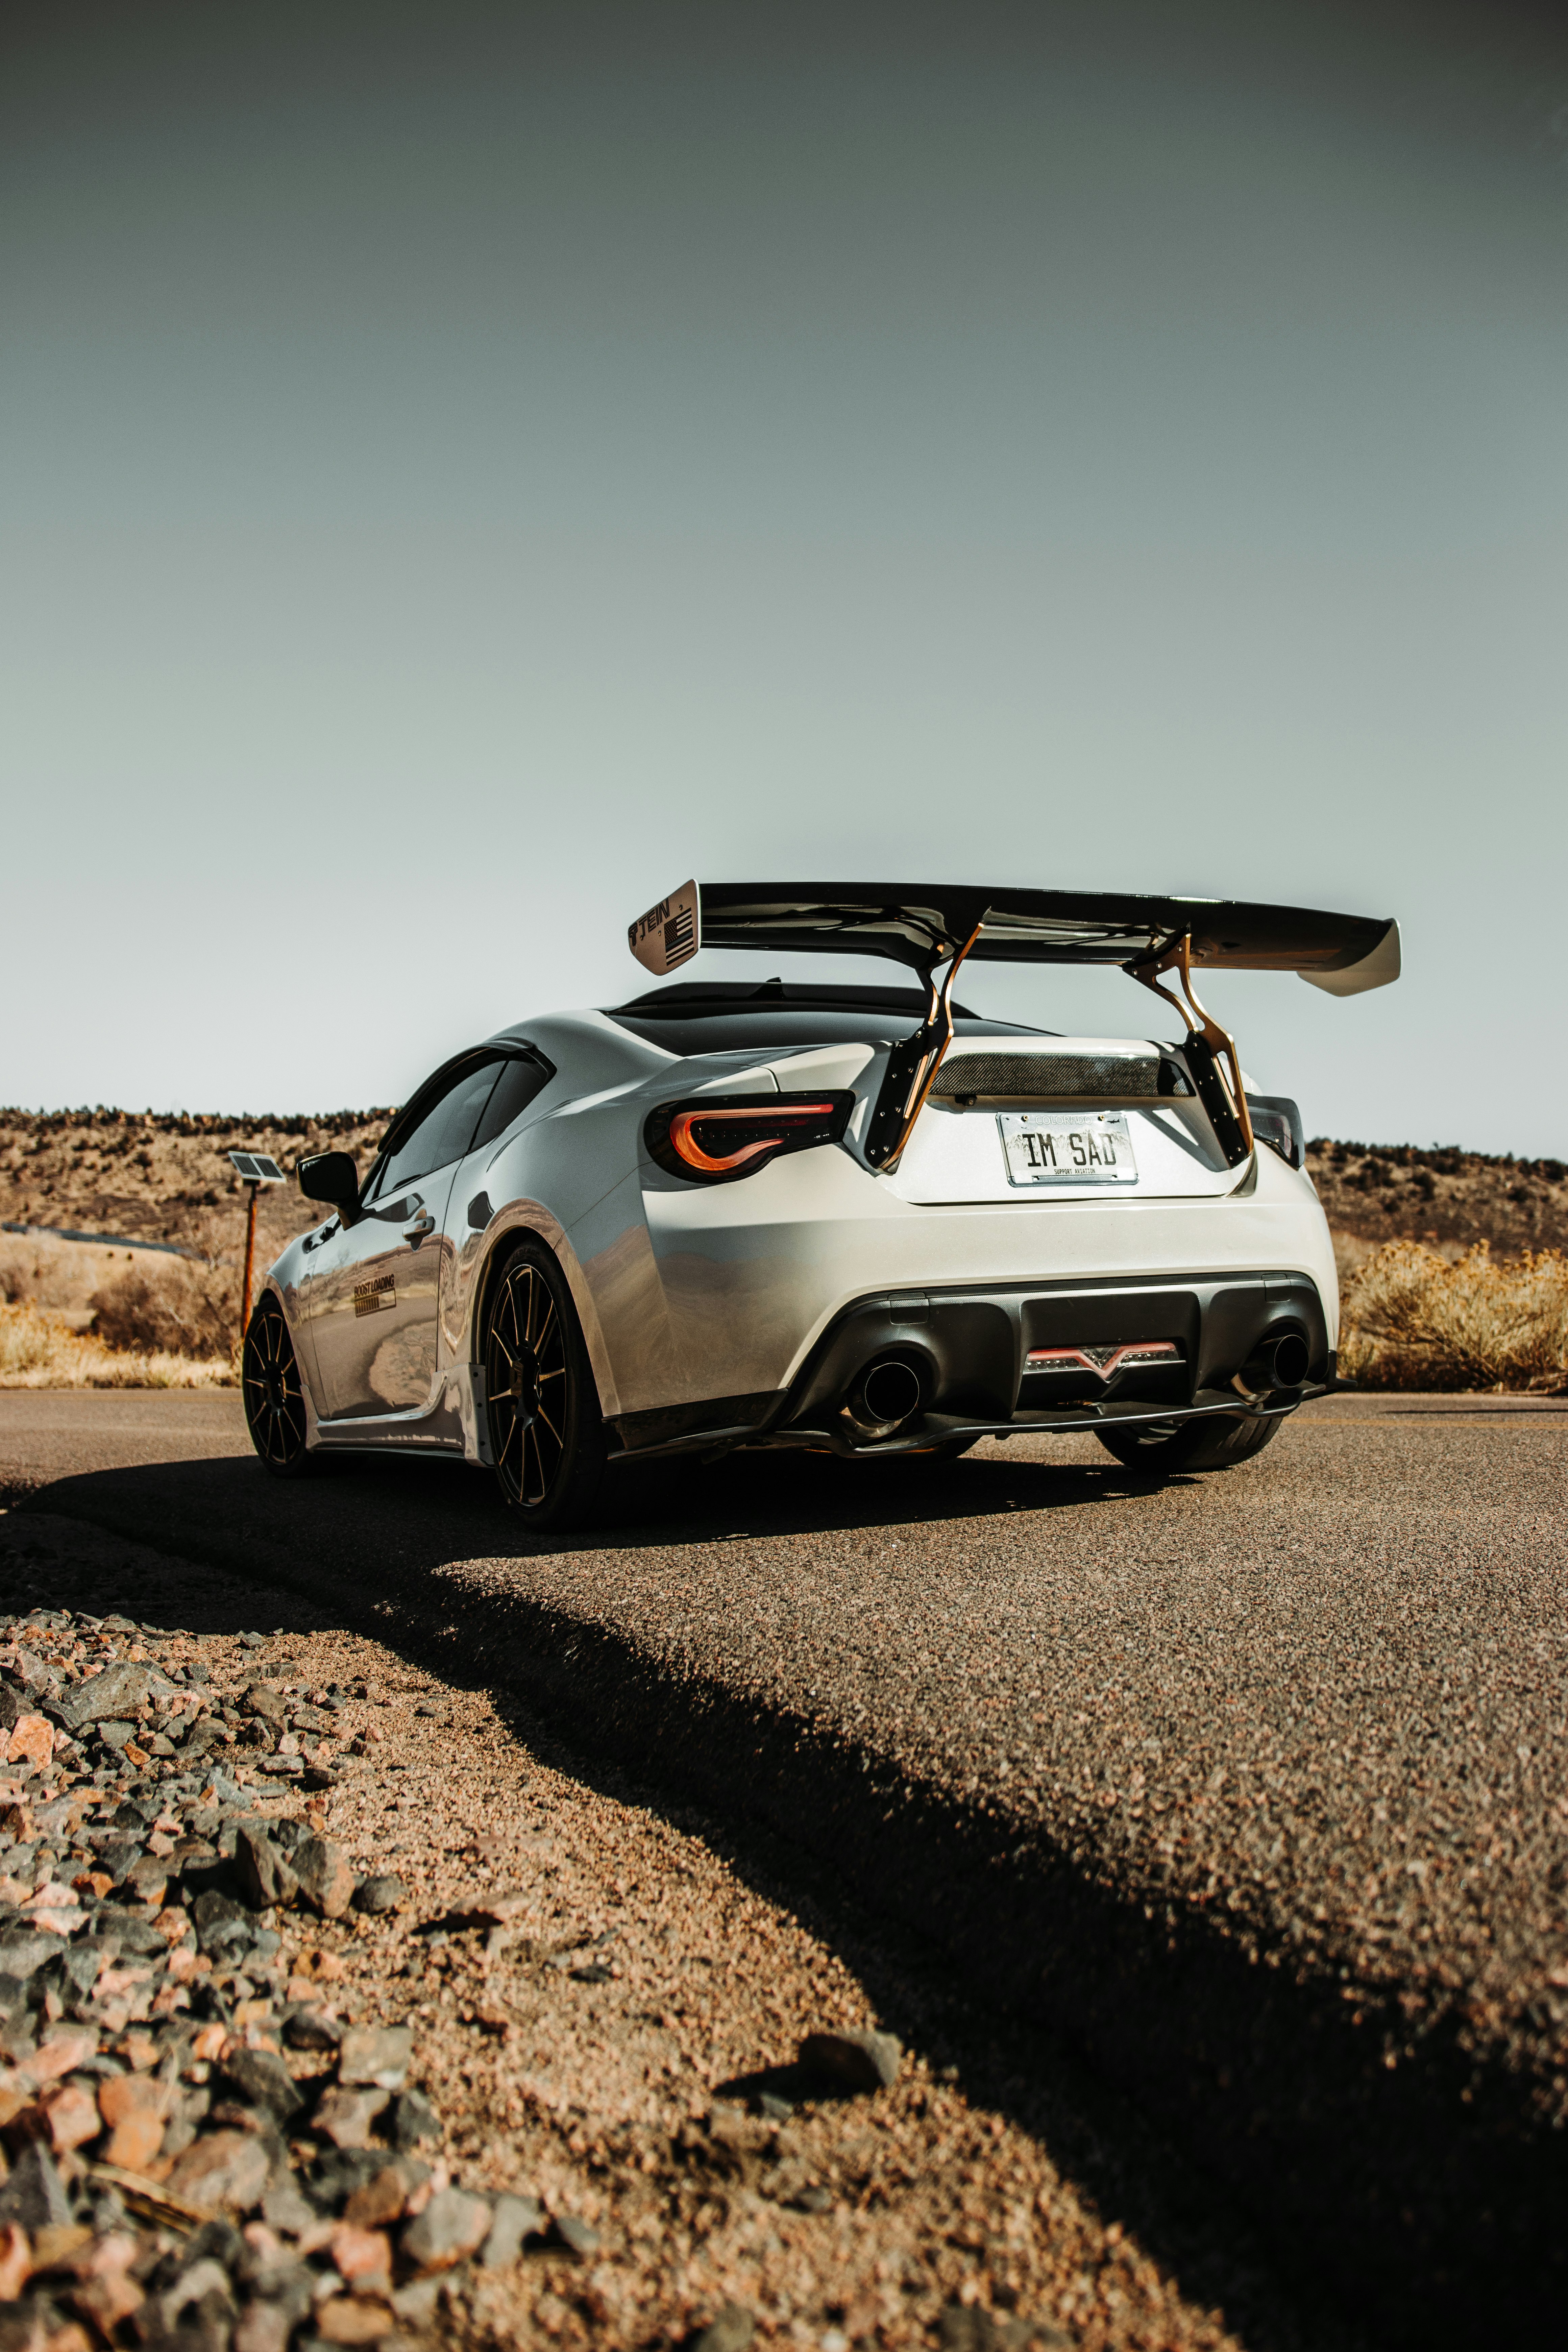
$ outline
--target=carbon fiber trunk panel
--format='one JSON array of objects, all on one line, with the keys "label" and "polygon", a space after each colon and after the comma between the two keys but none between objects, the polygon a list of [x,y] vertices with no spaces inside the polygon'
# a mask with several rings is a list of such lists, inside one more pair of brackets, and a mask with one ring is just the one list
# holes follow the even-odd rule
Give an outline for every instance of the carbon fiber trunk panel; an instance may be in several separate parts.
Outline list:
[{"label": "carbon fiber trunk panel", "polygon": [[1162,1087],[1162,1059],[1156,1053],[1103,1055],[949,1053],[931,1088],[931,1097],[950,1100],[975,1098],[1016,1100],[1052,1098],[1138,1100],[1153,1098],[1175,1091],[1172,1072]]}]

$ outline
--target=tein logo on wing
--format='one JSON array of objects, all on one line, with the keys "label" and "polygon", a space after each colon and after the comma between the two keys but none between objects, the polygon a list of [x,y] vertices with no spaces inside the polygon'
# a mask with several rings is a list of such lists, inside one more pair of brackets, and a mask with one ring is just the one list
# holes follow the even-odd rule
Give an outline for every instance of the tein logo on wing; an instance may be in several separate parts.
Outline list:
[{"label": "tein logo on wing", "polygon": [[1029,1349],[1026,1361],[1028,1369],[1055,1370],[1076,1370],[1093,1371],[1103,1381],[1109,1381],[1115,1372],[1130,1365],[1181,1361],[1181,1349],[1171,1341],[1152,1341],[1108,1347],[1064,1347]]},{"label": "tein logo on wing", "polygon": [[700,916],[698,887],[692,879],[648,909],[628,927],[628,945],[635,958],[657,976],[663,976],[690,959],[700,947]]}]

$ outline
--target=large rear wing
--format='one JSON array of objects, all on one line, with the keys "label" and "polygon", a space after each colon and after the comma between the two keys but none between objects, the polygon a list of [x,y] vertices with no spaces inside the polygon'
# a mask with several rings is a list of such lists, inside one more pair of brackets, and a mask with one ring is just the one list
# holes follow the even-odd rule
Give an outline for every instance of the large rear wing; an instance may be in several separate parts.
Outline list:
[{"label": "large rear wing", "polygon": [[[1228,1161],[1237,1165],[1253,1151],[1251,1125],[1234,1043],[1197,1002],[1190,979],[1194,968],[1288,971],[1331,994],[1345,996],[1388,984],[1400,975],[1400,941],[1396,921],[1280,906],[1203,898],[941,885],[861,883],[698,884],[691,880],[647,910],[628,930],[630,951],[649,971],[664,977],[705,947],[888,957],[920,971],[931,991],[927,1020],[911,1038],[894,1047],[866,1142],[868,1159],[879,1169],[895,1166],[952,1036],[951,991],[963,961],[1117,965],[1173,1005],[1185,1021],[1194,1082]],[[1162,983],[1173,974],[1181,993]]]}]

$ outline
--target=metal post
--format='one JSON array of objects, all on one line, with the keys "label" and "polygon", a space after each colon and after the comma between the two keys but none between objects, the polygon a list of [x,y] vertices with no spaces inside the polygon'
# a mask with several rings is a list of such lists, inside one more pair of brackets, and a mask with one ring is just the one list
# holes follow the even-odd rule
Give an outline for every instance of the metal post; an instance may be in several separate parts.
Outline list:
[{"label": "metal post", "polygon": [[247,1197],[247,1230],[240,1337],[243,1343],[250,1318],[253,1283],[253,1267],[257,1202],[260,1187],[258,1181],[247,1181],[246,1187]]}]

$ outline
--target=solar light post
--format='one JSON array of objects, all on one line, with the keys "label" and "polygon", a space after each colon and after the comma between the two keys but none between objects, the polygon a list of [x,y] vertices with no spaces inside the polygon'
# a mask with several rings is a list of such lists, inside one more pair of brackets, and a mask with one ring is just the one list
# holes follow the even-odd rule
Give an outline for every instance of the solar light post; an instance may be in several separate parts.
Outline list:
[{"label": "solar light post", "polygon": [[247,1196],[247,1227],[241,1323],[241,1340],[248,1327],[251,1307],[257,1197],[262,1185],[284,1183],[285,1176],[274,1159],[266,1154],[230,1150],[226,1155],[245,1183]]}]

